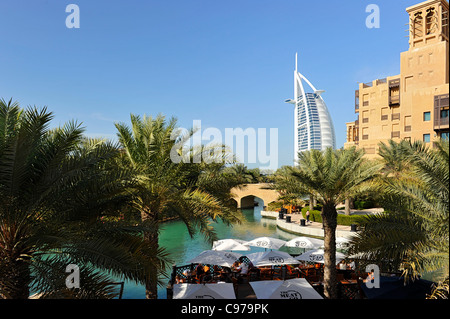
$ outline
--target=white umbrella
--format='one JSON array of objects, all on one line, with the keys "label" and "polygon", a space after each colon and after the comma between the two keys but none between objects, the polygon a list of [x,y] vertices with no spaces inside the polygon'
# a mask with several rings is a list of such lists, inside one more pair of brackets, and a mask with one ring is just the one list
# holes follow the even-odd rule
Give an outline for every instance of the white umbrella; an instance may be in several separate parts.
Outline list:
[{"label": "white umbrella", "polygon": [[263,266],[282,265],[299,264],[299,262],[286,252],[278,251],[267,251],[263,252],[258,252],[247,255],[247,258],[252,262],[254,266]]},{"label": "white umbrella", "polygon": [[297,237],[293,239],[287,242],[286,242],[285,246],[288,247],[295,247],[307,249],[316,249],[324,245],[324,241],[319,239],[307,237]]},{"label": "white umbrella", "polygon": [[309,284],[305,278],[295,278],[290,280],[280,281],[271,280],[269,281],[255,281],[250,283],[258,299],[323,299],[323,297]]},{"label": "white umbrella", "polygon": [[337,237],[336,240],[336,248],[339,249],[343,249],[347,248],[347,246],[350,241],[348,238],[342,237]]},{"label": "white umbrella", "polygon": [[[311,250],[304,253],[294,258],[297,260],[317,263],[324,263],[324,250],[322,249],[317,249],[315,250]],[[337,264],[346,257],[345,255],[339,252],[336,252],[336,264]]]},{"label": "white umbrella", "polygon": [[225,283],[203,284],[193,284],[183,283],[181,284],[174,284],[173,289],[173,298],[176,299],[236,299],[236,297],[232,283]]},{"label": "white umbrella", "polygon": [[234,262],[239,259],[242,255],[238,253],[232,252],[223,251],[209,250],[205,250],[196,257],[187,262],[188,264],[192,263],[197,264],[206,264],[222,266],[231,267]]},{"label": "white umbrella", "polygon": [[247,251],[251,249],[247,246],[242,244],[246,242],[242,240],[230,239],[224,239],[222,240],[214,241],[213,244],[212,250],[217,250],[222,251],[220,250],[239,251]]},{"label": "white umbrella", "polygon": [[267,237],[259,237],[245,243],[245,245],[259,247],[271,249],[278,249],[286,243],[286,241],[277,238]]}]

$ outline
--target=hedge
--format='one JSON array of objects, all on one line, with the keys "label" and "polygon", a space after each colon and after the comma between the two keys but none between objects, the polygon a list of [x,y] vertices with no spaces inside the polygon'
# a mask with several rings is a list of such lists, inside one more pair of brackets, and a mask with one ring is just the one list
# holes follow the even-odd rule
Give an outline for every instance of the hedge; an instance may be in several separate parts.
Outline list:
[{"label": "hedge", "polygon": [[[338,213],[337,218],[337,224],[340,225],[349,226],[352,224],[358,224],[366,217],[363,215],[350,215],[350,216]],[[321,207],[317,206],[313,209],[315,210],[310,211],[310,221],[322,223],[321,211],[316,209],[321,209]],[[302,209],[302,215],[306,220],[306,212],[309,208],[309,206],[307,206]]]},{"label": "hedge", "polygon": [[354,206],[355,208],[360,210],[365,209],[371,208],[375,207],[374,202],[370,200],[365,201],[361,200],[358,200],[354,202]]}]

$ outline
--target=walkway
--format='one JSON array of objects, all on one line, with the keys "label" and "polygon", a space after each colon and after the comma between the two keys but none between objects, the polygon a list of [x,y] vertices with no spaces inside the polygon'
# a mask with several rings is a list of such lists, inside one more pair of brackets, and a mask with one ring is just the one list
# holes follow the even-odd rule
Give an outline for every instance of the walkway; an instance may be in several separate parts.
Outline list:
[{"label": "walkway", "polygon": [[[300,220],[304,219],[301,213],[295,214],[285,214],[285,219],[278,219],[279,214],[278,212],[270,211],[262,211],[261,214],[263,217],[275,219],[277,220],[277,227],[285,231],[296,234],[300,236],[305,235],[317,237],[324,237],[324,233],[322,227],[322,223],[314,222],[306,223],[306,226],[300,226]],[[351,226],[338,225],[336,231],[336,237],[342,237],[349,238],[353,236],[354,232],[351,232]],[[286,222],[286,216],[291,216],[291,223]]]}]

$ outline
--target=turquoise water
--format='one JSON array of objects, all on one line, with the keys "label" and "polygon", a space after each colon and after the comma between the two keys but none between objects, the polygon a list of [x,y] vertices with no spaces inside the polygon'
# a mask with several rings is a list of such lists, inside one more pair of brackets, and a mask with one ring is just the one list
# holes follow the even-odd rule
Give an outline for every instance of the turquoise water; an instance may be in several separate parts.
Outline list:
[{"label": "turquoise water", "polygon": [[[179,221],[174,221],[163,224],[160,234],[159,241],[160,246],[165,248],[170,254],[170,257],[176,265],[184,265],[191,259],[195,257],[205,250],[211,249],[211,245],[206,242],[202,235],[197,235],[192,238],[189,235],[184,224]],[[242,224],[236,225],[230,227],[223,224],[215,224],[215,229],[219,239],[232,238],[246,240],[251,240],[257,237],[266,236],[289,240],[297,236],[285,232],[277,228],[275,220],[263,218],[261,216],[262,205],[261,204],[253,209],[242,210],[245,218]],[[145,289],[142,285],[138,285],[126,281],[123,294],[123,299],[145,299]],[[158,294],[158,299],[166,299],[166,287],[159,287]],[[238,253],[247,254],[259,251],[264,251],[264,249],[255,247],[251,247],[250,251]],[[168,279],[163,279],[164,283],[167,283]],[[171,269],[168,269],[169,274]]]}]

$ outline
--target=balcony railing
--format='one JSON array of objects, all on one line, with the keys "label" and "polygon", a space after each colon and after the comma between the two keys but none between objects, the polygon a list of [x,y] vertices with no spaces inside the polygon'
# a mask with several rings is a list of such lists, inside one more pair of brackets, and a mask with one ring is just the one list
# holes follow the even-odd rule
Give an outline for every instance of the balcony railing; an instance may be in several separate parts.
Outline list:
[{"label": "balcony railing", "polygon": [[400,120],[400,113],[395,113],[391,115],[391,120]]},{"label": "balcony railing", "polygon": [[362,123],[368,123],[369,122],[369,118],[363,118],[362,121]]},{"label": "balcony railing", "polygon": [[389,85],[389,106],[398,105],[400,104],[400,79],[392,79],[394,80],[389,80],[388,87]]},{"label": "balcony railing", "polygon": [[412,128],[411,128],[410,124],[409,126],[405,126],[404,129],[405,132],[410,132]]},{"label": "balcony railing", "polygon": [[381,119],[382,121],[387,120],[388,120],[389,116],[387,115],[381,115]]},{"label": "balcony railing", "polygon": [[390,106],[400,104],[400,96],[389,96],[389,104]]}]

